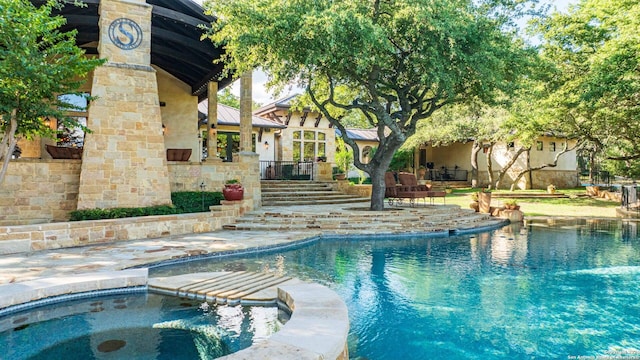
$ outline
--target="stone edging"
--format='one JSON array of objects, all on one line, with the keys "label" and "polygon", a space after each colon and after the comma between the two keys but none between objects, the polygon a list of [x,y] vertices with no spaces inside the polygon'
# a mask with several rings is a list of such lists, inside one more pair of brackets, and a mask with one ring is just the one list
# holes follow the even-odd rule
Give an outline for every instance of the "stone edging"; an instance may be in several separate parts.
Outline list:
[{"label": "stone edging", "polygon": [[[322,285],[311,283],[292,284],[278,287],[278,299],[289,307],[292,312],[291,318],[282,329],[263,342],[222,358],[228,360],[253,359],[325,359],[348,360],[347,340],[349,328],[348,310],[342,299],[334,292]],[[146,286],[148,281],[148,268],[75,275],[71,277],[47,278],[10,284],[0,285],[0,309],[17,306],[31,302],[62,295],[120,288]]]}]

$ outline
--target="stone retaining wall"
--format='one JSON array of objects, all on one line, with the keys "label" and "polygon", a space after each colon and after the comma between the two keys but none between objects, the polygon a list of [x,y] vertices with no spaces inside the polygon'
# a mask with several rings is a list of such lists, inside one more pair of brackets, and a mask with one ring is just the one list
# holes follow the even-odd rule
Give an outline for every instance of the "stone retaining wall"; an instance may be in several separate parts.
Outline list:
[{"label": "stone retaining wall", "polygon": [[233,222],[235,218],[243,214],[252,200],[244,200],[235,202],[223,201],[223,205],[211,207],[211,212],[115,219],[88,221],[49,223],[18,226],[0,226],[0,255],[7,254],[87,245],[139,239],[163,237],[193,233],[202,233],[221,229],[223,225]]}]

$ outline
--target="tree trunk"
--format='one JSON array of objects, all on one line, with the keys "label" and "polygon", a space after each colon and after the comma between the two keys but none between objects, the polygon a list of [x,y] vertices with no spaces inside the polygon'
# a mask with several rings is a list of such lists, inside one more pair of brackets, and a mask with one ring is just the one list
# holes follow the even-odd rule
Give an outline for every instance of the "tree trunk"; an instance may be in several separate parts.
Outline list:
[{"label": "tree trunk", "polygon": [[372,187],[371,202],[370,210],[375,211],[380,211],[384,210],[385,183],[385,179],[384,178],[386,170],[386,167],[377,166],[373,170],[370,174],[372,183]]},{"label": "tree trunk", "polygon": [[493,143],[491,143],[488,149],[486,156],[487,164],[488,178],[489,182],[488,189],[491,189],[493,184],[494,178],[493,174],[492,163]]},{"label": "tree trunk", "polygon": [[498,190],[507,172],[515,163],[519,157],[523,152],[528,151],[529,148],[523,147],[521,147],[511,158],[507,164],[500,170],[497,182],[496,181],[495,189]]},{"label": "tree trunk", "polygon": [[478,155],[482,147],[482,143],[476,140],[473,143],[471,158],[471,188],[478,188],[478,177],[479,173],[478,166]]},{"label": "tree trunk", "polygon": [[18,125],[16,117],[17,110],[13,109],[11,113],[10,122],[10,127],[8,133],[5,133],[2,141],[0,147],[0,158],[2,161],[2,166],[0,170],[0,185],[3,183],[8,167],[10,161],[17,142],[15,135]]},{"label": "tree trunk", "polygon": [[595,182],[594,170],[595,166],[595,151],[591,151],[589,157],[589,165],[590,163],[589,170],[589,182],[590,184],[594,184]]}]

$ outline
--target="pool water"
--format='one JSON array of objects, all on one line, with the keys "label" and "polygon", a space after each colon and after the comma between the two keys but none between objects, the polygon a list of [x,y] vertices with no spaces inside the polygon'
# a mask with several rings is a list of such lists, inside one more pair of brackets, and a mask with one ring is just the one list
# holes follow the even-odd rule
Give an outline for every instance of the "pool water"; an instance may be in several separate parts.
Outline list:
[{"label": "pool water", "polygon": [[152,275],[168,275],[189,272],[223,270],[273,271],[325,284],[340,294],[348,306],[351,324],[349,344],[350,357],[358,359],[553,359],[586,356],[640,356],[640,242],[637,236],[637,224],[633,222],[583,220],[567,222],[549,220],[509,226],[489,232],[440,238],[431,237],[322,240],[305,247],[280,253],[256,254],[241,258],[200,261],[152,269]]},{"label": "pool water", "polygon": [[134,294],[106,296],[72,301],[41,307],[0,318],[0,358],[8,360],[73,359],[147,359],[151,360],[212,359],[240,350],[267,338],[282,326],[279,317],[284,315],[275,307],[218,306],[191,300],[153,294],[138,293]]}]

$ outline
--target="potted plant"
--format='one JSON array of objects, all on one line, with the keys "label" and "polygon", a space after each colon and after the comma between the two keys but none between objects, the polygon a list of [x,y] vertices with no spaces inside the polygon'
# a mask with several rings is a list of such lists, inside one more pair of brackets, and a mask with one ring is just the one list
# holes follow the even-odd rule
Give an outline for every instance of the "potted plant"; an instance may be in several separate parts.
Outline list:
[{"label": "potted plant", "polygon": [[547,186],[547,192],[550,194],[555,194],[556,190],[556,189],[555,185],[551,184]]},{"label": "potted plant", "polygon": [[504,205],[505,209],[510,210],[519,210],[520,208],[520,207],[515,199],[511,199],[506,201],[505,200]]},{"label": "potted plant", "polygon": [[243,199],[244,189],[237,179],[226,180],[225,186],[223,190],[223,195],[226,201],[237,201]]}]

